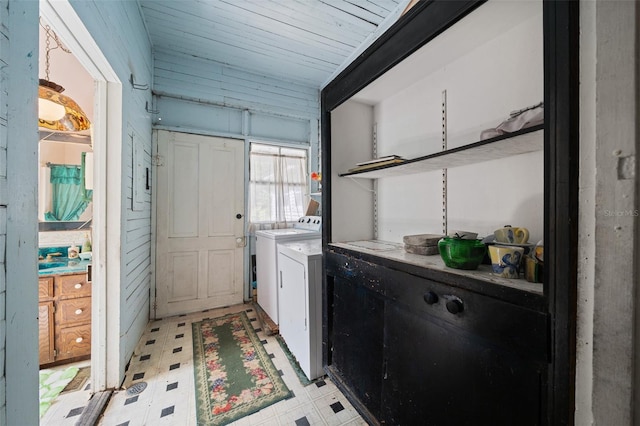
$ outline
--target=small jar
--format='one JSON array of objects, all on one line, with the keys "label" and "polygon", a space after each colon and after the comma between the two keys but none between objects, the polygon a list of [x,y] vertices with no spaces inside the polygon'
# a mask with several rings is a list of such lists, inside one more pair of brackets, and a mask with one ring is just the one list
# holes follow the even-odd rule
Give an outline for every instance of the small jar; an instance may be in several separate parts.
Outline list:
[{"label": "small jar", "polygon": [[70,259],[74,259],[79,257],[79,251],[77,246],[73,245],[68,248],[68,258]]}]

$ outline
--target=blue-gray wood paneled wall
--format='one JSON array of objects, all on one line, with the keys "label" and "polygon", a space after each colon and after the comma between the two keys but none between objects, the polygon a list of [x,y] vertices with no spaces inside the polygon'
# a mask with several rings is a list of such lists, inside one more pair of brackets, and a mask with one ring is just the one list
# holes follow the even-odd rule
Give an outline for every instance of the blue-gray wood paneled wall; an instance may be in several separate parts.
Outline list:
[{"label": "blue-gray wood paneled wall", "polygon": [[37,142],[37,123],[34,116],[37,95],[38,45],[38,2],[28,2],[12,0],[0,0],[0,110],[0,425],[11,424],[38,424],[38,297],[37,274]]},{"label": "blue-gray wood paneled wall", "polygon": [[[144,148],[144,166],[151,168],[151,118],[145,107],[152,102],[150,90],[137,90],[128,82],[133,74],[135,83],[152,84],[152,63],[151,46],[137,2],[71,1],[72,5],[122,83],[122,180],[120,191],[122,195],[122,224],[119,237],[121,242],[120,261],[121,268],[119,277],[108,277],[107,286],[119,286],[120,291],[119,322],[118,327],[120,349],[118,366],[111,365],[107,368],[117,368],[119,380],[124,377],[124,370],[149,320],[149,295],[151,267],[151,209],[150,194],[145,194],[143,211],[132,211],[132,138],[138,138]],[[120,384],[107,382],[107,386],[117,386]],[[113,380],[112,376],[108,374],[107,380]],[[118,232],[109,228],[109,233]]]},{"label": "blue-gray wood paneled wall", "polygon": [[259,70],[249,71],[231,68],[217,62],[182,55],[154,52],[154,92],[156,96],[154,126],[179,130],[208,132],[230,137],[300,143],[315,145],[318,139],[319,89],[261,75]]}]

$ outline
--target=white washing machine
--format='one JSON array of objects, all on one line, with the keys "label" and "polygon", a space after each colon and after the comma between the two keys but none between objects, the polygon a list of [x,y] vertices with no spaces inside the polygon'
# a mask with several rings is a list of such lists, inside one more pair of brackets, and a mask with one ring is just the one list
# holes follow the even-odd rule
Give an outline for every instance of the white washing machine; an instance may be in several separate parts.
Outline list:
[{"label": "white washing machine", "polygon": [[290,350],[297,360],[307,377],[312,380],[324,374],[322,367],[322,251],[321,240],[315,240],[284,243],[278,245],[279,291],[279,316],[280,320],[279,331]]},{"label": "white washing machine", "polygon": [[294,224],[292,228],[256,231],[256,270],[257,292],[257,302],[275,324],[279,324],[278,307],[278,275],[277,252],[277,244],[286,242],[315,239],[321,239],[321,216],[303,216]]}]

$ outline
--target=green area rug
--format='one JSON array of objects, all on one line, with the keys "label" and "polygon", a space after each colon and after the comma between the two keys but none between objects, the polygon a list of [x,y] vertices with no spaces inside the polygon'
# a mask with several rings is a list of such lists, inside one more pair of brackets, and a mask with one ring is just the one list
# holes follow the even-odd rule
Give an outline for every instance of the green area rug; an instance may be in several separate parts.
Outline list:
[{"label": "green area rug", "polygon": [[193,334],[194,366],[197,420],[199,425],[225,425],[262,409],[276,402],[290,397],[292,392],[288,389],[263,346],[245,312],[241,312],[192,324]]},{"label": "green area rug", "polygon": [[79,367],[71,367],[64,369],[44,369],[39,371],[39,393],[40,405],[39,409],[41,418],[44,415],[54,401],[71,380],[75,377],[79,370]]},{"label": "green area rug", "polygon": [[300,366],[299,363],[293,354],[292,354],[282,336],[278,334],[276,338],[289,362],[292,367],[298,378],[300,383],[305,387],[311,384],[323,379],[322,376],[313,380],[309,380],[304,372]]}]

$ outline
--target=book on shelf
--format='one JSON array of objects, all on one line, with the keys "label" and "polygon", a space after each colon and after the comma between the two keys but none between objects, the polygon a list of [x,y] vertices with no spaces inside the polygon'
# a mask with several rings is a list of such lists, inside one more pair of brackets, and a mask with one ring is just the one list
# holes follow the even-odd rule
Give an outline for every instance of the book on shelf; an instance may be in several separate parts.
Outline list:
[{"label": "book on shelf", "polygon": [[370,163],[362,164],[348,170],[348,172],[354,172],[366,170],[388,165],[403,163],[405,160],[401,158],[392,158],[385,160],[381,161],[377,161]]},{"label": "book on shelf", "polygon": [[392,160],[403,160],[403,158],[397,155],[390,155],[388,156],[380,157],[378,158],[362,162],[356,163],[356,166],[362,166],[371,164],[375,164]]}]

